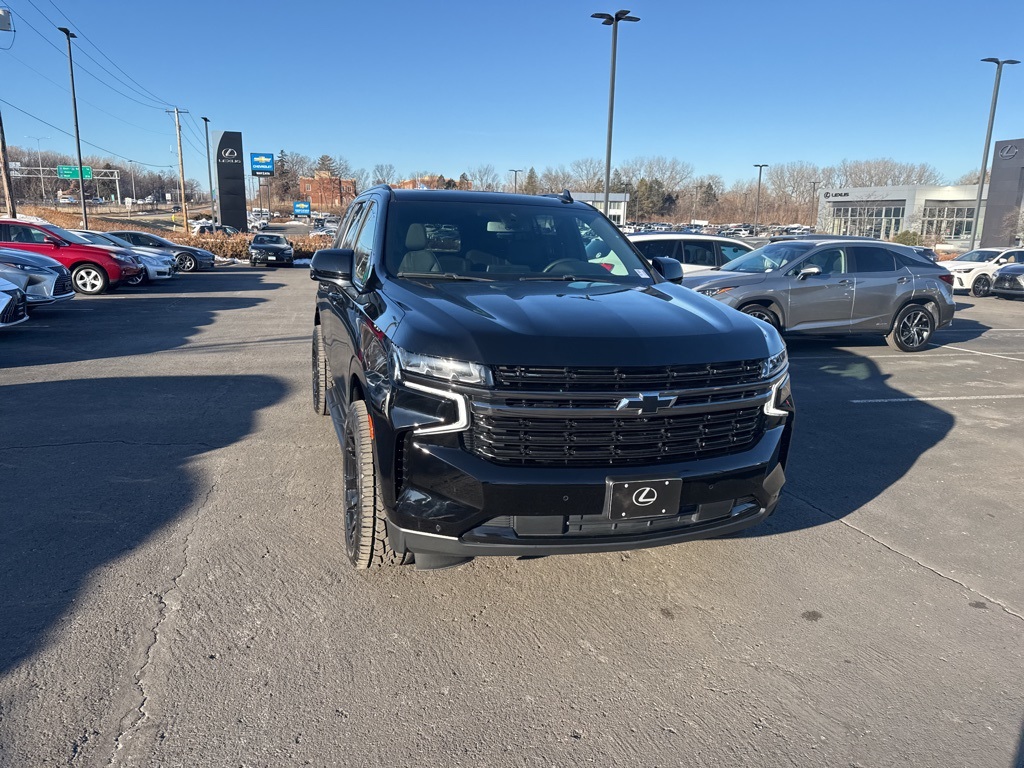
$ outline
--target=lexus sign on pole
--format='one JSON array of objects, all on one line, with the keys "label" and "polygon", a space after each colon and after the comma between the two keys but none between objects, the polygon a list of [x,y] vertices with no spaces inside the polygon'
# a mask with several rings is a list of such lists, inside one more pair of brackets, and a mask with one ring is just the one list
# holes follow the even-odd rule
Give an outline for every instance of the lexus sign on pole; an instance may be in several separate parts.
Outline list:
[{"label": "lexus sign on pole", "polygon": [[244,158],[242,147],[242,137],[240,132],[226,131],[215,133],[217,182],[218,192],[217,198],[218,218],[220,224],[234,227],[244,232],[247,228],[247,208]]}]

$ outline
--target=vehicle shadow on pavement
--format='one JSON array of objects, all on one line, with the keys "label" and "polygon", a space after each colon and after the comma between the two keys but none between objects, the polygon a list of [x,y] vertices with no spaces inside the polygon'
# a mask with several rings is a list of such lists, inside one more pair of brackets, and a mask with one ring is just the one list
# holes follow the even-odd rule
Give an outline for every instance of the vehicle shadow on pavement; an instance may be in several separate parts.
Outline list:
[{"label": "vehicle shadow on pavement", "polygon": [[[797,412],[792,451],[786,472],[787,480],[777,512],[762,525],[748,529],[739,535],[750,537],[773,535],[821,525],[843,518],[878,497],[908,473],[921,456],[946,438],[956,423],[953,414],[888,385],[889,374],[883,374],[873,360],[819,340],[789,340],[792,381]],[[802,503],[787,503],[794,498]]]},{"label": "vehicle shadow on pavement", "polygon": [[132,295],[127,292],[98,297],[77,297],[65,305],[41,308],[33,312],[29,321],[6,331],[0,355],[0,369],[123,357],[170,350],[186,345],[199,328],[212,324],[217,314],[227,311],[248,309],[263,303],[265,299],[243,296],[175,295]]},{"label": "vehicle shadow on pavement", "polygon": [[262,269],[239,265],[219,266],[215,270],[191,273],[180,273],[172,278],[151,283],[139,287],[121,286],[114,295],[128,294],[132,295],[159,294],[235,293],[253,291],[266,291],[282,288],[285,284],[274,279],[274,269]]},{"label": "vehicle shadow on pavement", "polygon": [[[0,389],[0,474],[3,478],[0,509],[0,674],[43,647],[50,633],[65,621],[72,602],[95,599],[82,591],[94,579],[105,580],[105,568],[154,536],[175,534],[164,529],[183,514],[200,515],[209,491],[193,467],[198,457],[240,441],[252,431],[258,411],[274,405],[286,395],[287,385],[274,377],[233,375],[82,379],[9,385]],[[163,559],[172,564],[182,555],[170,548]]]}]

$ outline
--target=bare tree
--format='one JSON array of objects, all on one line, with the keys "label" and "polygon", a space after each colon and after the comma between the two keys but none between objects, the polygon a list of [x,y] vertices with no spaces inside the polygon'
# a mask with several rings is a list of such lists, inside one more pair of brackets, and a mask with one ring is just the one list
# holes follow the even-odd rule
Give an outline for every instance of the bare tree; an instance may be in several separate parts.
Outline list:
[{"label": "bare tree", "polygon": [[547,166],[540,175],[540,185],[543,190],[547,192],[560,192],[564,189],[573,187],[574,174],[563,165],[555,167]]},{"label": "bare tree", "polygon": [[334,161],[336,169],[336,175],[340,178],[348,179],[353,178],[354,171],[347,159],[340,155],[334,158]]},{"label": "bare tree", "polygon": [[573,187],[579,191],[592,192],[599,192],[603,190],[604,176],[604,163],[596,158],[582,158],[571,163],[570,168],[574,180]]},{"label": "bare tree", "polygon": [[500,178],[492,164],[482,164],[470,169],[467,173],[467,175],[473,185],[473,189],[484,191],[493,191],[497,190],[500,183]]},{"label": "bare tree", "polygon": [[356,194],[358,194],[369,186],[369,173],[363,168],[352,170],[350,176],[354,181]]},{"label": "bare tree", "polygon": [[397,174],[397,170],[393,164],[389,163],[384,164],[378,163],[373,168],[372,174],[374,184],[390,184],[398,180]]}]

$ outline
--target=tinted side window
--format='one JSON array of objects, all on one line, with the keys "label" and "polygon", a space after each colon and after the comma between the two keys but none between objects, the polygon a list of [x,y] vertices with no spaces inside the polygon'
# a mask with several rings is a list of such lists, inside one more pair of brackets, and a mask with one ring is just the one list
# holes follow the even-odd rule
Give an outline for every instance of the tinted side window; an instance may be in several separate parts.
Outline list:
[{"label": "tinted side window", "polygon": [[7,226],[9,236],[11,242],[41,244],[44,242],[45,233],[30,227],[15,224],[11,224]]},{"label": "tinted side window", "polygon": [[365,203],[361,202],[357,202],[352,205],[345,222],[343,226],[338,229],[334,246],[336,248],[347,248],[354,249],[354,243],[359,224],[361,220],[361,216]]},{"label": "tinted side window", "polygon": [[358,285],[363,285],[369,277],[372,262],[371,257],[376,230],[377,214],[377,206],[372,201],[366,205],[367,210],[353,248],[354,252],[353,269],[353,279]]},{"label": "tinted side window", "polygon": [[738,257],[750,252],[750,248],[722,243],[719,243],[724,264]]},{"label": "tinted side window", "polygon": [[841,274],[848,271],[848,264],[845,249],[839,248],[828,248],[813,254],[798,265],[798,270],[811,265],[821,267],[822,274]]},{"label": "tinted side window", "polygon": [[637,242],[633,243],[641,253],[650,260],[656,257],[675,257],[676,242],[666,239],[653,240]]},{"label": "tinted side window", "polygon": [[1015,263],[1019,264],[1024,263],[1024,251],[1019,250],[1015,251],[1012,251],[1002,254],[1002,257],[1006,259],[1008,263]]},{"label": "tinted side window", "polygon": [[867,246],[857,246],[850,249],[853,253],[856,273],[868,273],[891,272],[897,270],[893,253],[883,247]]},{"label": "tinted side window", "polygon": [[684,253],[682,261],[686,264],[709,267],[717,266],[714,248],[714,244],[709,241],[686,241],[681,244]]}]

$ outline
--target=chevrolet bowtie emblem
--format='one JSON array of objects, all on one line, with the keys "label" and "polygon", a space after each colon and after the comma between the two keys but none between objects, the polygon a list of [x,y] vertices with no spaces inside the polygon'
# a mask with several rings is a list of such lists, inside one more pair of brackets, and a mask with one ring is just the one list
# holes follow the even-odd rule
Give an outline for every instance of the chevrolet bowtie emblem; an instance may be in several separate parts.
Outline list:
[{"label": "chevrolet bowtie emblem", "polygon": [[620,410],[632,410],[637,409],[640,415],[652,415],[656,413],[660,410],[672,407],[677,400],[677,396],[663,396],[659,393],[640,393],[637,397],[632,397],[622,398],[615,409]]}]

